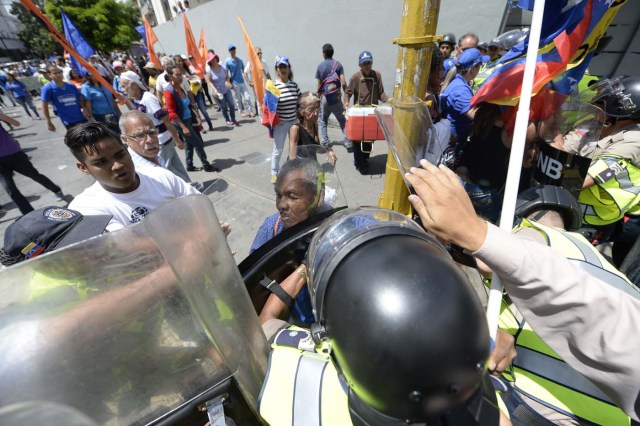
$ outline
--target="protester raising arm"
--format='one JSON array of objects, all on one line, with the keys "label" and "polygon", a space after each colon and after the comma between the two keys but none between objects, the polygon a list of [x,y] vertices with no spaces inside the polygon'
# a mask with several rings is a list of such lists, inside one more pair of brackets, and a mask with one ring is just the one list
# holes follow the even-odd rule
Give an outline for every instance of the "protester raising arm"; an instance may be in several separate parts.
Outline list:
[{"label": "protester raising arm", "polygon": [[470,201],[457,176],[444,166],[438,168],[423,160],[421,164],[424,170],[412,168],[407,178],[417,193],[408,198],[420,216],[424,226],[442,240],[456,244],[469,251],[489,266],[500,278],[511,298],[538,335],[571,366],[594,383],[629,415],[636,420],[640,420],[640,363],[637,356],[637,349],[640,345],[640,300],[610,286],[584,271],[549,247],[511,235],[477,217]]}]

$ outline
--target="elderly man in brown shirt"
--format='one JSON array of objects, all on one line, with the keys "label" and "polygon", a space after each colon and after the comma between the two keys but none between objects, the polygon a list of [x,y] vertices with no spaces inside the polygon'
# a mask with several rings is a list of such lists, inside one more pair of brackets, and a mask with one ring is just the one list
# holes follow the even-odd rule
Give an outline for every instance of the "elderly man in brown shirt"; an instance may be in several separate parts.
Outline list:
[{"label": "elderly man in brown shirt", "polygon": [[[359,56],[359,64],[360,70],[352,75],[345,91],[344,100],[344,105],[345,111],[349,106],[352,95],[356,105],[376,105],[381,102],[386,102],[388,98],[384,91],[381,73],[372,69],[373,58],[371,52],[367,51],[363,51]],[[359,172],[364,175],[369,173],[368,160],[372,146],[371,142],[353,141],[354,165]]]}]

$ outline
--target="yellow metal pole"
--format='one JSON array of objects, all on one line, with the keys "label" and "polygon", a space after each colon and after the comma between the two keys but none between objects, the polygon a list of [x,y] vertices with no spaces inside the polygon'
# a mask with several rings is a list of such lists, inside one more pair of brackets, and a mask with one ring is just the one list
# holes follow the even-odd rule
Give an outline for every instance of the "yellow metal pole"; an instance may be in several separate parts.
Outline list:
[{"label": "yellow metal pole", "polygon": [[[426,90],[432,54],[436,43],[440,38],[434,35],[436,29],[440,0],[404,0],[400,33],[400,37],[392,41],[399,46],[394,91],[394,99],[400,101],[405,105],[410,97],[423,98]],[[387,159],[384,189],[377,204],[381,207],[388,208],[408,215],[412,212],[408,198],[409,192],[404,182],[400,171],[390,151]],[[410,114],[404,112],[412,109],[399,108],[394,110],[394,117],[406,134],[415,151],[415,143],[416,139],[412,134],[421,126],[412,126]]]}]

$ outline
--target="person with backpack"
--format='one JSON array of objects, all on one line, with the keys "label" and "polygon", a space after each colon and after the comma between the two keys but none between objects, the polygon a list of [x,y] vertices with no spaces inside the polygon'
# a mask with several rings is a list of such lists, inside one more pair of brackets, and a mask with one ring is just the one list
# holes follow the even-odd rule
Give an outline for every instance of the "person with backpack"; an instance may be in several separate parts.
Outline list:
[{"label": "person with backpack", "polygon": [[318,65],[315,76],[318,81],[317,93],[321,98],[319,127],[321,135],[321,143],[324,147],[328,147],[329,141],[327,130],[327,125],[329,117],[332,113],[338,121],[343,134],[345,147],[350,151],[353,147],[352,142],[344,137],[345,129],[345,118],[344,114],[345,110],[341,101],[341,90],[347,87],[342,64],[338,61],[333,59],[334,50],[331,44],[327,43],[322,48],[324,60]]}]

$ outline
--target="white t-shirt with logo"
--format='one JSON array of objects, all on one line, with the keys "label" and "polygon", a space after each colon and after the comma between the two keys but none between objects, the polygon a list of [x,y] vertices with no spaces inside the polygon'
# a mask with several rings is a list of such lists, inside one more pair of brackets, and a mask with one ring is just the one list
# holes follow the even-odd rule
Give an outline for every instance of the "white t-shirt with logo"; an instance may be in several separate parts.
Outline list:
[{"label": "white t-shirt with logo", "polygon": [[109,215],[113,216],[106,229],[111,232],[133,224],[140,221],[148,214],[167,201],[191,194],[200,194],[197,190],[171,172],[160,167],[155,167],[136,172],[140,179],[140,185],[136,190],[123,194],[106,191],[97,181],[77,196],[69,205],[69,209],[76,210],[85,215]]}]

